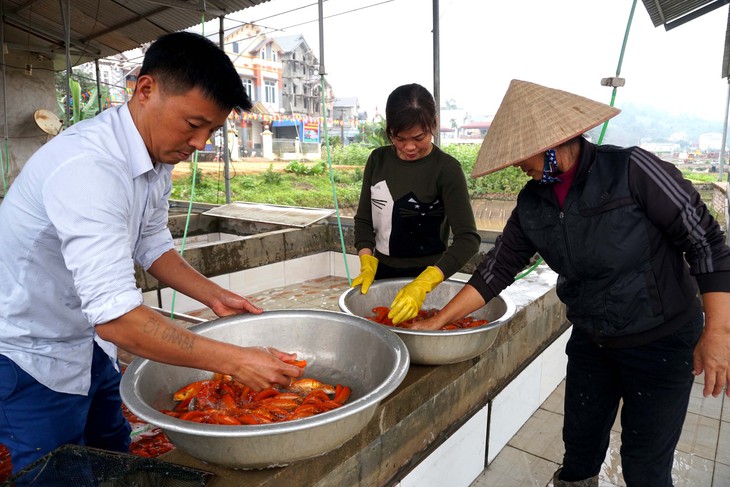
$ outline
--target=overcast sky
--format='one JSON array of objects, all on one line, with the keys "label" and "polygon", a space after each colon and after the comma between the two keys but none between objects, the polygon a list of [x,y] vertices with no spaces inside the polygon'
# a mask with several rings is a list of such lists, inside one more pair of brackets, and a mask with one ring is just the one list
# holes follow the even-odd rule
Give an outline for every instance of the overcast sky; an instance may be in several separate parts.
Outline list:
[{"label": "overcast sky", "polygon": [[[511,79],[516,78],[574,92],[606,103],[610,103],[611,89],[600,85],[601,78],[615,76],[633,0],[528,0],[499,2],[486,0],[440,0],[441,104],[450,99],[476,117],[494,115]],[[338,97],[356,97],[371,118],[376,107],[382,114],[388,94],[399,84],[417,82],[434,91],[432,0],[328,0],[323,3],[324,17],[324,58],[327,77]],[[672,113],[693,115],[723,122],[729,86],[721,73],[728,7],[723,7],[670,31],[653,25],[642,1],[637,1],[621,71],[627,85],[619,89],[615,104],[619,108],[622,102],[644,103]],[[317,0],[273,0],[233,15],[237,19],[260,24],[269,36],[302,34],[319,58],[320,47]]]}]

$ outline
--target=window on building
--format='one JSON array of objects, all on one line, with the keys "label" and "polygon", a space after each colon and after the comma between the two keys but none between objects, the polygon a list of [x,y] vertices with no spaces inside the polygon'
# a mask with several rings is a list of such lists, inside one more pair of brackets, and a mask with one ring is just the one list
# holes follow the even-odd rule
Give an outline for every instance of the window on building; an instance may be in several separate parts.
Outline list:
[{"label": "window on building", "polygon": [[242,80],[242,84],[247,94],[252,101],[253,101],[253,84],[252,80],[247,78],[243,78]]},{"label": "window on building", "polygon": [[260,58],[262,59],[266,59],[266,54],[265,49],[262,48],[260,52]]},{"label": "window on building", "polygon": [[277,55],[276,51],[272,50],[271,55],[271,60],[275,62],[277,61]]},{"label": "window on building", "polygon": [[233,53],[238,53],[239,51],[239,43],[237,42],[233,42],[232,45],[232,49]]},{"label": "window on building", "polygon": [[265,81],[265,102],[270,104],[276,103],[276,83],[272,81]]}]

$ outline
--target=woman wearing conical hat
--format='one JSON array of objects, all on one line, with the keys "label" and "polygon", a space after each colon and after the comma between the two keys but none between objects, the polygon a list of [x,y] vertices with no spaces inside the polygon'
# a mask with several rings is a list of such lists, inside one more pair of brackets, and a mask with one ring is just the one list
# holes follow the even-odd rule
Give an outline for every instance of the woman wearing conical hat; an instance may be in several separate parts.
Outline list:
[{"label": "woman wearing conical hat", "polygon": [[683,426],[694,376],[704,372],[704,395],[719,396],[730,381],[730,252],[722,231],[693,187],[674,166],[637,147],[596,146],[581,135],[619,113],[617,109],[576,95],[513,79],[482,144],[473,174],[474,178],[515,165],[532,178],[520,192],[516,207],[496,242],[465,287],[432,319],[416,323],[412,328],[435,329],[475,311],[510,285],[537,252],[558,275],[557,291],[573,327],[566,349],[568,358],[563,436],[565,447],[564,463],[553,479],[556,486],[596,486],[609,441],[609,434],[622,400],[622,472],[628,486],[672,486],[673,454]]}]

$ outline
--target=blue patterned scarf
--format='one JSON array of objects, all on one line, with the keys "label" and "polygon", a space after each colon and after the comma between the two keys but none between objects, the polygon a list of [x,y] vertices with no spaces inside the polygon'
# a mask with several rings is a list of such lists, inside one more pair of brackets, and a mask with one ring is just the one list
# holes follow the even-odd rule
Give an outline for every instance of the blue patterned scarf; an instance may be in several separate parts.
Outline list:
[{"label": "blue patterned scarf", "polygon": [[559,173],[555,149],[550,149],[545,152],[544,166],[543,175],[540,181],[540,184],[548,184],[562,181],[557,175]]}]

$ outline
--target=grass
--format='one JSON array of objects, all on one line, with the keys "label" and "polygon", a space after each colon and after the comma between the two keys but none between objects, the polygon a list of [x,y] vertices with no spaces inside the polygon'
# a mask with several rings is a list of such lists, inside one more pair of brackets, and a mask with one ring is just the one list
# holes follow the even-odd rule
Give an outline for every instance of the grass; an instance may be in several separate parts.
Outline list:
[{"label": "grass", "polygon": [[[329,171],[313,174],[289,172],[280,173],[270,170],[261,174],[253,175],[237,175],[230,180],[231,200],[294,206],[300,206],[320,208],[334,208],[333,191]],[[334,185],[339,206],[357,206],[361,187],[362,171],[359,167],[351,170],[333,172]],[[224,179],[217,175],[198,175],[196,184],[194,201],[199,202],[220,204],[226,201]],[[173,184],[172,199],[190,201],[192,177],[177,179]]]},{"label": "grass", "polygon": [[[371,150],[355,144],[344,148],[334,148],[331,158],[333,164],[354,165],[354,169],[334,170],[331,179],[327,164],[322,161],[311,163],[301,163],[295,160],[287,166],[284,172],[276,172],[271,169],[261,174],[238,174],[230,179],[231,200],[294,206],[321,208],[334,208],[332,181],[333,179],[339,207],[357,207],[362,181],[362,169]],[[479,146],[459,145],[449,145],[442,149],[460,161],[467,177],[468,187],[472,198],[513,199],[528,179],[518,168],[508,168],[477,179],[468,177],[472,170]],[[197,173],[194,202],[220,204],[225,203],[225,181],[222,175]],[[192,176],[175,179],[171,199],[189,201],[192,187]],[[684,177],[696,183],[716,182],[718,174],[684,171]]]}]

